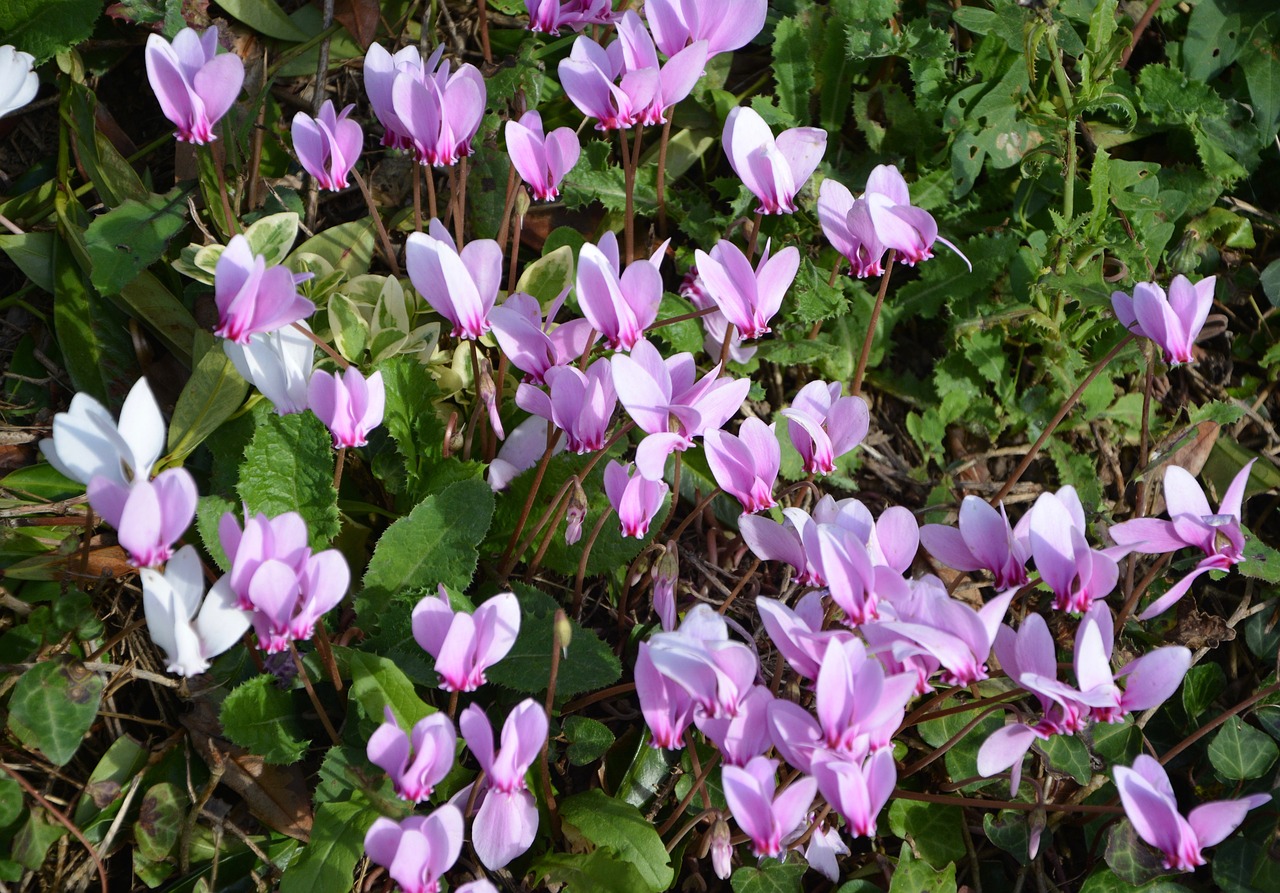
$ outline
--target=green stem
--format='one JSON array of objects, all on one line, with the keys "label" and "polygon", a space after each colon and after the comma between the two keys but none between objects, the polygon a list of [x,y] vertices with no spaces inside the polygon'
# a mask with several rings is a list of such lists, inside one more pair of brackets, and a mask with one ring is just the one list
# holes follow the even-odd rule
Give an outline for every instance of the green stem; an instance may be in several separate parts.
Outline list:
[{"label": "green stem", "polygon": [[1071,85],[1063,64],[1063,55],[1056,41],[1057,24],[1047,28],[1046,37],[1055,80],[1064,104],[1063,114],[1067,124],[1067,161],[1063,202],[1063,216],[1069,223],[1074,215],[1074,201],[1075,181],[1078,162],[1076,136],[1076,121],[1072,112],[1074,104]]}]

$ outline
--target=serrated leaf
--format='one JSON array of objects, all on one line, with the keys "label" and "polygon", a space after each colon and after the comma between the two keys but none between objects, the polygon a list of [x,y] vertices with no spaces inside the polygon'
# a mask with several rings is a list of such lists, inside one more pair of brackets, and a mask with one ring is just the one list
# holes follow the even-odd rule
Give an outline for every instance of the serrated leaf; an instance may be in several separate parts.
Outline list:
[{"label": "serrated leaf", "polygon": [[1280,753],[1275,742],[1266,734],[1245,723],[1236,715],[1228,720],[1214,737],[1208,748],[1209,761],[1221,776],[1233,780],[1241,780],[1261,777],[1273,764]]},{"label": "serrated leaf", "polygon": [[223,702],[220,712],[220,721],[227,738],[269,763],[287,765],[298,761],[306,751],[309,744],[297,721],[292,694],[277,687],[274,675],[262,674],[235,688]]},{"label": "serrated leaf", "polygon": [[85,233],[84,244],[92,262],[91,281],[96,290],[104,294],[116,293],[162,256],[170,240],[185,227],[187,214],[184,190],[176,188],[163,195],[151,194],[143,202],[130,199],[104,214],[93,219]]},{"label": "serrated leaf", "polygon": [[642,815],[635,806],[610,797],[598,788],[570,797],[561,802],[560,811],[566,835],[587,841],[593,846],[610,848],[623,860],[633,865],[652,893],[668,890],[674,878],[670,857],[654,825]]},{"label": "serrated leaf", "polygon": [[814,85],[813,68],[810,58],[810,27],[807,19],[800,16],[792,16],[779,21],[774,31],[772,51],[773,59],[773,71],[777,84],[777,93],[781,109],[799,122],[807,122],[809,118],[809,98]]},{"label": "serrated leaf", "polygon": [[88,38],[102,12],[102,4],[97,0],[7,0],[0,8],[0,31],[5,41],[34,56],[37,65]]},{"label": "serrated leaf", "polygon": [[238,493],[252,513],[264,512],[269,518],[291,511],[299,513],[307,523],[311,547],[318,550],[326,547],[339,530],[336,491],[333,486],[334,460],[330,437],[323,423],[310,412],[284,416],[268,415],[261,419],[245,452],[239,471]]},{"label": "serrated leaf", "polygon": [[39,663],[24,672],[17,682],[9,702],[8,726],[26,746],[37,749],[56,766],[64,766],[71,760],[96,718],[104,686],[102,677],[86,669],[82,663],[63,657]]},{"label": "serrated leaf", "polygon": [[469,586],[478,559],[477,546],[484,538],[492,519],[494,499],[491,489],[482,481],[465,480],[455,482],[423,500],[405,517],[392,524],[379,539],[363,580],[363,588],[357,611],[373,620],[397,593],[407,590],[433,590],[441,583],[453,589],[464,590]]}]

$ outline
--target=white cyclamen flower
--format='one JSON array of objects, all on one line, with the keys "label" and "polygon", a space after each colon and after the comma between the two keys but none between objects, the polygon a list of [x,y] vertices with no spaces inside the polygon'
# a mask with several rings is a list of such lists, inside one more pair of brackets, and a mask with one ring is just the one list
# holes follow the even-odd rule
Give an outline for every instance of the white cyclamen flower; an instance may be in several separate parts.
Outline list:
[{"label": "white cyclamen flower", "polygon": [[165,447],[166,425],[147,382],[144,377],[134,385],[123,405],[118,426],[107,410],[91,396],[80,392],[74,396],[67,412],[54,415],[53,437],[42,440],[39,446],[50,464],[67,477],[86,485],[95,477],[100,476],[127,487],[135,480],[149,478],[152,468]]},{"label": "white cyclamen flower", "polygon": [[308,385],[314,365],[314,343],[307,335],[290,325],[274,331],[252,335],[248,344],[238,344],[229,340],[223,340],[223,349],[243,378],[254,386],[273,404],[280,415],[302,412],[308,408]]},{"label": "white cyclamen flower", "polygon": [[194,546],[188,545],[177,551],[167,564],[163,573],[145,568],[139,571],[143,586],[144,613],[152,640],[166,653],[166,671],[182,676],[198,675],[209,668],[211,659],[225,651],[237,642],[250,627],[250,613],[237,608],[237,599],[226,576],[216,582],[200,605],[204,590],[201,564]]},{"label": "white cyclamen flower", "polygon": [[0,46],[0,118],[30,103],[38,91],[39,81],[34,69],[34,55],[19,51],[11,45]]}]

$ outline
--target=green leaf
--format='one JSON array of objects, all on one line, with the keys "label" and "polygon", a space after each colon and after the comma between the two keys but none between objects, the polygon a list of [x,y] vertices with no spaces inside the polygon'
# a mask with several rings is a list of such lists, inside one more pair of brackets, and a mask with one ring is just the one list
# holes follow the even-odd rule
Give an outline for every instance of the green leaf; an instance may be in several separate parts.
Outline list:
[{"label": "green leaf", "polygon": [[904,843],[901,848],[898,862],[890,882],[889,893],[956,893],[955,863],[950,863],[941,870],[935,871],[926,861],[914,859],[908,844]]},{"label": "green leaf", "polygon": [[1120,878],[1108,867],[1104,865],[1095,870],[1085,881],[1080,889],[1080,893],[1190,893],[1188,888],[1171,880],[1163,879],[1155,879],[1140,886],[1136,886]]},{"label": "green leaf", "polygon": [[1044,741],[1037,742],[1037,747],[1045,754],[1049,767],[1056,771],[1070,775],[1080,784],[1087,784],[1093,775],[1088,752],[1084,744],[1078,737],[1067,735],[1055,735]]},{"label": "green leaf", "polygon": [[20,786],[9,776],[0,777],[0,827],[6,826],[14,822],[21,814],[23,810],[23,792]]},{"label": "green leaf", "polygon": [[15,860],[28,869],[34,871],[39,870],[43,864],[49,848],[67,832],[65,826],[55,821],[43,808],[35,807],[29,812],[27,821],[14,837],[12,843],[11,855]]},{"label": "green leaf", "polygon": [[124,785],[136,774],[145,768],[149,752],[130,737],[126,736],[113,741],[97,764],[84,787],[84,795],[79,799],[73,819],[92,842],[94,829],[90,822],[97,823],[117,812],[110,807],[119,804],[124,792]]},{"label": "green leaf", "polygon": [[574,283],[575,268],[573,250],[567,245],[563,245],[525,266],[516,285],[516,291],[529,294],[536,298],[544,308]]},{"label": "green leaf", "polygon": [[241,407],[250,387],[235,369],[233,364],[222,348],[220,340],[200,330],[196,335],[193,351],[195,362],[192,374],[178,398],[169,428],[168,447],[171,460],[181,462],[216,429]]},{"label": "green leaf", "polygon": [[997,817],[988,811],[983,815],[983,828],[991,842],[1013,856],[1022,866],[1029,863],[1029,848],[1030,826],[1025,812],[1011,810],[1004,810]]},{"label": "green leaf", "polygon": [[[29,232],[20,234],[0,234],[0,248],[28,279],[45,292],[53,293],[53,254],[56,235],[50,232]],[[1276,270],[1280,274],[1280,266]]]},{"label": "green leaf", "polygon": [[7,0],[0,7],[0,31],[5,41],[34,56],[37,64],[41,64],[55,55],[72,47],[89,37],[102,11],[101,0]]},{"label": "green leaf", "polygon": [[363,795],[357,794],[348,801],[322,803],[317,809],[308,844],[289,865],[280,882],[279,893],[348,893],[353,887],[353,872],[363,852],[363,841],[366,833],[380,814]]},{"label": "green leaf", "polygon": [[559,806],[566,837],[585,841],[596,847],[608,847],[615,851],[620,858],[634,866],[652,893],[668,890],[674,878],[670,857],[653,823],[644,817],[636,807],[611,797],[597,788],[565,799]]},{"label": "green leaf", "polygon": [[190,351],[193,340],[199,328],[192,314],[164,284],[150,270],[143,270],[138,276],[120,289],[115,301],[118,305],[155,334],[183,363],[190,364],[192,359]]},{"label": "green leaf", "polygon": [[483,539],[490,525],[494,504],[493,492],[483,481],[462,479],[423,500],[406,516],[392,524],[379,538],[363,580],[363,590],[357,606],[359,613],[372,618],[385,609],[395,595],[406,590],[434,590],[439,583],[460,591],[469,587],[478,559],[477,546]]},{"label": "green leaf", "polygon": [[622,860],[610,848],[597,848],[588,853],[570,853],[549,851],[537,859],[530,868],[530,873],[536,878],[554,885],[562,885],[563,893],[648,893],[651,889],[633,864]]},{"label": "green leaf", "polygon": [[[612,746],[616,739],[612,731],[604,724],[596,720],[573,714],[565,719],[562,726],[563,733],[569,743],[566,752],[570,765],[583,766],[598,760]],[[0,820],[0,825],[6,824]]]},{"label": "green leaf", "polygon": [[1254,534],[1245,529],[1246,544],[1241,562],[1236,565],[1236,570],[1244,576],[1258,579],[1271,584],[1280,584],[1280,552],[1270,547]]},{"label": "green leaf", "polygon": [[227,738],[269,763],[287,765],[299,761],[310,745],[298,723],[292,695],[278,687],[274,676],[263,673],[234,689],[223,702],[220,712],[220,721]]},{"label": "green leaf", "polygon": [[111,389],[117,381],[135,379],[132,342],[129,337],[127,320],[116,308],[92,293],[82,271],[65,241],[57,240],[54,252],[54,329],[66,368],[76,389],[87,393],[106,405],[113,404]]},{"label": "green leaf", "polygon": [[384,708],[390,707],[400,728],[407,730],[434,710],[418,696],[412,683],[400,668],[392,661],[377,655],[353,650],[347,654],[352,680],[350,694],[360,704],[368,718],[377,723],[384,722]]},{"label": "green leaf", "polygon": [[275,0],[219,0],[219,6],[233,17],[266,36],[292,42],[302,42],[308,40],[310,36],[291,21]]},{"label": "green leaf", "polygon": [[1207,663],[1191,667],[1186,674],[1182,686],[1182,703],[1187,715],[1188,720],[1193,721],[1212,705],[1213,701],[1225,691],[1227,679],[1221,667],[1215,663]]},{"label": "green leaf", "polygon": [[[263,255],[267,266],[275,265],[284,263],[297,236],[300,218],[296,212],[283,212],[263,217],[253,223],[245,230],[244,235],[254,253]],[[245,0],[246,3],[256,3],[256,0]]]},{"label": "green leaf", "polygon": [[1280,122],[1280,55],[1277,51],[1277,43],[1280,39],[1280,17],[1272,15],[1254,25],[1242,50],[1239,62],[1245,77],[1253,112],[1253,121],[1258,130],[1261,142],[1270,143],[1275,136]]},{"label": "green leaf", "polygon": [[134,839],[137,849],[136,855],[153,862],[164,860],[171,854],[184,824],[189,803],[176,785],[168,781],[149,787],[143,798],[134,827]]},{"label": "green leaf", "polygon": [[906,839],[923,859],[936,868],[943,868],[949,863],[964,858],[966,852],[962,834],[963,813],[959,808],[940,804],[902,799],[896,799],[891,805],[888,816],[891,830],[898,837]]},{"label": "green leaf", "polygon": [[95,720],[104,686],[103,678],[85,668],[80,662],[63,657],[39,663],[25,672],[18,680],[9,703],[9,727],[26,746],[39,749],[54,765],[64,766],[71,760]]},{"label": "green leaf", "polygon": [[797,121],[807,123],[809,119],[809,99],[814,86],[813,66],[810,57],[810,27],[807,21],[798,15],[780,20],[775,28],[772,49],[774,74],[777,84],[777,95],[781,109]]},{"label": "green leaf", "polygon": [[[982,742],[1004,724],[1001,715],[997,713],[983,719],[946,753],[944,758],[950,778],[963,779],[977,776],[977,754]],[[922,722],[920,728],[921,735],[930,746],[938,748],[979,716],[980,709],[973,709]],[[965,791],[975,790],[992,782],[988,780],[974,783],[961,789]],[[945,702],[943,706],[957,706],[955,701]]]},{"label": "green leaf", "polygon": [[1237,0],[1203,0],[1194,6],[1186,26],[1186,37],[1181,46],[1181,61],[1183,72],[1194,81],[1207,82],[1235,62],[1244,43],[1248,29],[1243,25],[1244,13]]},{"label": "green leaf", "polygon": [[799,862],[789,862],[785,863],[769,860],[762,869],[748,866],[739,869],[731,875],[730,884],[734,893],[800,893],[802,877],[808,868],[806,864]]},{"label": "green leaf", "polygon": [[1263,270],[1260,277],[1260,281],[1264,292],[1273,307],[1280,307],[1280,258],[1268,264]]},{"label": "green leaf", "polygon": [[241,462],[237,491],[252,513],[264,512],[269,518],[291,511],[297,511],[307,523],[311,548],[325,548],[339,530],[336,490],[333,485],[334,460],[330,437],[323,423],[310,412],[284,416],[268,415],[261,419]]},{"label": "green leaf", "polygon": [[1228,779],[1241,780],[1261,777],[1271,766],[1280,752],[1275,741],[1264,733],[1246,724],[1237,716],[1232,716],[1223,726],[1215,736],[1208,749],[1210,761],[1219,774]]},{"label": "green leaf", "polygon": [[318,233],[304,242],[293,252],[291,256],[316,255],[326,260],[333,269],[342,271],[350,278],[367,273],[375,250],[375,225],[372,218],[364,218],[333,226]]},{"label": "green leaf", "polygon": [[117,292],[162,256],[169,242],[186,224],[187,211],[184,190],[176,188],[163,195],[151,194],[143,201],[127,200],[107,213],[93,219],[85,233],[84,242],[92,263],[91,282],[100,293],[107,294]]},{"label": "green leaf", "polygon": [[1109,833],[1105,853],[1106,863],[1119,879],[1134,886],[1144,884],[1161,875],[1169,873],[1163,868],[1163,855],[1140,838],[1126,817],[1113,827]]},{"label": "green leaf", "polygon": [[1093,750],[1106,761],[1113,764],[1120,763],[1129,765],[1140,751],[1142,739],[1140,731],[1134,724],[1132,717],[1127,716],[1119,723],[1096,723],[1090,727]]}]

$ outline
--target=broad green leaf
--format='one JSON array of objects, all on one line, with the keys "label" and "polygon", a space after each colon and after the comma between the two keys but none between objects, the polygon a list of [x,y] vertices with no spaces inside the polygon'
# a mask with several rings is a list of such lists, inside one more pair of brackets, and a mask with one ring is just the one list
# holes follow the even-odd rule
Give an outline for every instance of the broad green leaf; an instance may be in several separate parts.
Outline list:
[{"label": "broad green leaf", "polygon": [[167,348],[186,364],[191,364],[191,345],[199,328],[192,314],[164,284],[150,270],[143,270],[138,276],[121,288],[116,296],[115,303],[155,334]]},{"label": "broad green leaf", "polygon": [[230,15],[265,36],[291,42],[302,42],[308,40],[310,36],[296,25],[284,12],[275,0],[220,0],[218,5]]},{"label": "broad green leaf", "polygon": [[0,33],[5,41],[34,56],[37,64],[41,63],[87,39],[102,11],[102,4],[97,0],[8,0],[0,6]]},{"label": "broad green leaf", "polygon": [[761,868],[746,866],[734,871],[730,879],[731,888],[736,893],[798,893],[802,890],[801,881],[809,866],[801,862],[779,862],[775,860],[767,860]]},{"label": "broad green leaf", "polygon": [[814,85],[813,66],[810,57],[810,26],[807,20],[798,15],[780,20],[775,28],[772,47],[773,71],[777,84],[777,94],[781,109],[800,123],[809,123],[809,98]]},{"label": "broad green leaf", "polygon": [[890,882],[889,893],[956,893],[955,864],[950,862],[941,870],[934,870],[926,861],[915,859],[909,846],[905,842],[901,848],[898,861]]},{"label": "broad green leaf", "polygon": [[891,804],[888,816],[890,827],[895,836],[908,840],[923,859],[936,868],[944,868],[948,863],[963,859],[966,851],[962,835],[963,813],[959,808],[940,804],[902,799],[897,799]]},{"label": "broad green leaf", "polygon": [[282,212],[261,218],[253,223],[245,230],[244,235],[255,254],[263,255],[267,266],[284,263],[289,254],[298,232],[300,218],[296,212]]},{"label": "broad green leaf", "polygon": [[1169,879],[1155,879],[1140,886],[1136,886],[1120,878],[1108,867],[1104,865],[1098,867],[1085,881],[1080,889],[1080,893],[1190,893],[1188,888]]},{"label": "broad green leaf", "polygon": [[[944,758],[950,777],[956,780],[977,777],[977,754],[982,742],[1003,724],[1001,715],[997,713],[984,718],[945,754]],[[931,747],[939,747],[977,717],[981,710],[975,709],[920,723],[920,734]],[[965,786],[962,791],[976,790],[993,782],[986,780]],[[955,706],[955,702],[945,702],[943,706]]]},{"label": "broad green leaf", "polygon": [[[1262,288],[1272,306],[1280,308],[1280,258],[1268,264],[1263,270],[1260,277]],[[4,243],[0,243],[1,248]]]},{"label": "broad green leaf", "polygon": [[109,407],[116,402],[111,392],[116,382],[135,379],[132,342],[129,337],[127,320],[115,307],[93,294],[83,272],[65,242],[57,240],[54,251],[54,329],[67,371],[77,391],[86,392]]},{"label": "broad green leaf", "polygon": [[1092,770],[1087,749],[1082,741],[1076,736],[1056,735],[1048,739],[1037,743],[1047,759],[1049,767],[1058,772],[1069,774],[1080,784],[1087,784],[1092,776]]},{"label": "broad green leaf", "polygon": [[483,481],[463,480],[451,484],[423,500],[406,516],[392,524],[379,538],[363,580],[363,590],[358,603],[358,612],[373,619],[383,610],[394,596],[406,590],[433,590],[439,583],[460,590],[467,588],[475,571],[478,556],[476,548],[487,532],[493,512],[494,500],[492,490]]},{"label": "broad green leaf", "polygon": [[50,847],[67,832],[66,828],[51,817],[44,808],[33,807],[27,815],[27,821],[13,838],[10,855],[19,863],[31,871],[39,870],[45,861],[45,857]]},{"label": "broad green leaf", "polygon": [[220,340],[202,331],[196,334],[193,355],[195,362],[192,374],[178,398],[169,427],[168,446],[171,460],[180,463],[215,430],[241,407],[250,387],[239,374],[222,348]]},{"label": "broad green leaf", "polygon": [[133,826],[133,836],[137,849],[135,854],[154,862],[166,859],[172,852],[184,823],[190,805],[186,797],[174,783],[164,782],[150,787],[143,796],[137,819]]},{"label": "broad green leaf", "polygon": [[534,861],[529,872],[537,879],[561,886],[564,893],[651,893],[652,889],[633,864],[623,860],[611,849],[601,847],[587,853],[547,852]]},{"label": "broad green leaf", "polygon": [[1276,859],[1268,842],[1263,842],[1241,835],[1235,835],[1217,846],[1210,860],[1215,888],[1226,893],[1269,893],[1280,888],[1280,862]]},{"label": "broad green leaf", "polygon": [[1241,780],[1261,777],[1271,766],[1280,752],[1275,741],[1264,733],[1246,724],[1237,716],[1230,717],[1210,743],[1208,751],[1210,761],[1216,770],[1226,779]]},{"label": "broad green leaf", "polygon": [[1108,763],[1130,765],[1134,757],[1140,752],[1142,737],[1140,731],[1134,724],[1132,717],[1126,717],[1119,723],[1096,723],[1090,727],[1090,734],[1094,751]]},{"label": "broad green leaf", "polygon": [[269,763],[285,765],[299,761],[310,745],[297,720],[293,696],[277,687],[274,675],[262,674],[244,683],[232,691],[223,702],[220,712],[220,721],[227,738]]},{"label": "broad green leaf", "polygon": [[370,338],[370,326],[359,310],[355,302],[343,294],[333,294],[327,305],[328,324],[338,351],[349,360],[358,364],[362,359]]},{"label": "broad green leaf", "polygon": [[9,703],[9,727],[26,746],[37,749],[56,766],[64,766],[71,760],[95,720],[104,686],[103,679],[75,660],[65,658],[40,662],[22,674],[16,685]]},{"label": "broad green leaf", "polygon": [[375,224],[370,217],[336,225],[324,230],[302,243],[292,254],[299,256],[306,254],[316,255],[326,260],[333,269],[343,271],[349,278],[368,273],[375,247]]},{"label": "broad green leaf", "polygon": [[21,814],[23,810],[23,792],[20,786],[11,778],[4,776],[0,781],[0,828],[7,826],[15,821]]},{"label": "broad green leaf", "polygon": [[633,865],[653,893],[668,890],[674,878],[670,857],[654,825],[635,807],[609,796],[598,788],[565,799],[559,806],[566,837],[589,842],[592,846],[612,848],[621,859]]},{"label": "broad green leaf", "polygon": [[244,455],[239,474],[238,493],[252,513],[264,512],[269,518],[291,511],[299,512],[307,523],[312,549],[323,549],[339,531],[336,491],[333,486],[334,460],[330,437],[323,423],[310,412],[284,416],[268,415],[262,418]]},{"label": "broad green leaf", "polygon": [[[0,248],[22,272],[29,279],[42,290],[52,293],[54,277],[53,270],[53,253],[56,236],[50,232],[30,232],[19,234],[0,234]],[[1277,267],[1277,272],[1280,273],[1280,265],[1272,265]]]},{"label": "broad green leaf", "polygon": [[280,882],[280,893],[348,893],[353,887],[353,872],[363,852],[363,841],[366,833],[381,813],[362,795],[357,794],[349,801],[323,803],[317,808],[309,841],[298,856],[290,863]]},{"label": "broad green leaf", "polygon": [[[989,840],[997,846],[1014,857],[1022,866],[1029,863],[1029,849],[1030,827],[1027,813],[1021,811],[1005,810],[1000,813],[998,817],[989,812],[983,814],[983,827]],[[1041,846],[1046,846],[1046,841],[1042,840]]]},{"label": "broad green leaf", "polygon": [[1249,29],[1245,24],[1245,14],[1237,0],[1202,0],[1194,6],[1186,26],[1186,36],[1181,45],[1181,62],[1184,73],[1196,81],[1207,82],[1233,63],[1239,55]]},{"label": "broad green leaf", "polygon": [[185,227],[187,214],[184,190],[176,188],[163,195],[152,194],[144,201],[127,200],[107,213],[93,219],[85,233],[84,242],[92,263],[91,282],[101,294],[115,293],[134,280],[141,271],[160,259],[171,239]]},{"label": "broad green leaf", "polygon": [[417,694],[411,681],[394,662],[378,655],[352,650],[347,654],[352,680],[350,694],[361,706],[369,719],[379,724],[384,721],[384,708],[390,707],[401,729],[409,729],[421,719],[433,711]]},{"label": "broad green leaf", "polygon": [[529,294],[536,298],[544,308],[558,297],[564,290],[574,285],[575,268],[573,250],[566,245],[558,248],[524,267],[516,286],[516,291]]},{"label": "broad green leaf", "polygon": [[1190,668],[1184,678],[1182,689],[1182,703],[1188,719],[1193,722],[1201,715],[1226,688],[1226,677],[1220,666],[1215,663],[1205,663]]},{"label": "broad green leaf", "polygon": [[1244,528],[1246,543],[1241,562],[1235,566],[1236,570],[1244,576],[1258,579],[1270,584],[1280,584],[1280,552],[1267,545],[1256,535]]},{"label": "broad green leaf", "polygon": [[115,814],[109,807],[119,801],[124,792],[124,784],[146,766],[148,752],[132,738],[125,736],[113,741],[92,772],[84,788],[84,795],[77,804],[74,820],[92,841],[92,827],[88,824],[91,820],[100,821],[105,813]]},{"label": "broad green leaf", "polygon": [[562,726],[563,733],[568,742],[566,753],[571,765],[580,766],[595,762],[612,746],[615,740],[614,734],[605,724],[593,719],[577,715],[566,717]]}]

